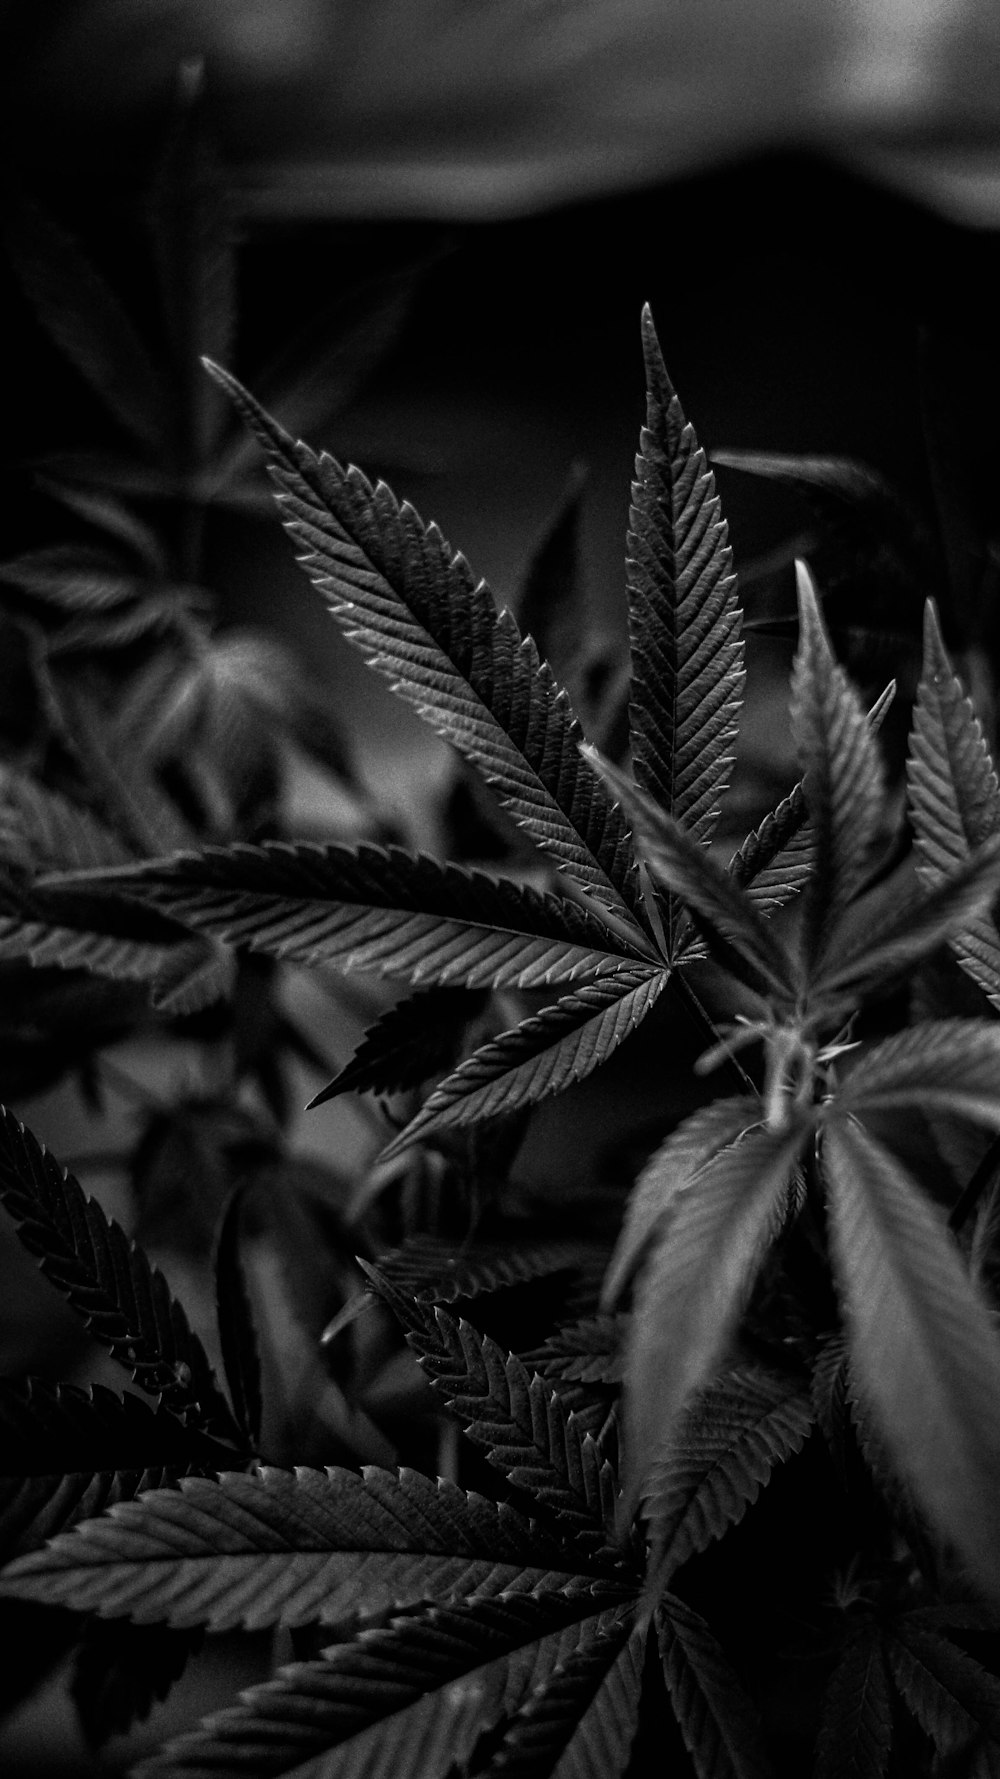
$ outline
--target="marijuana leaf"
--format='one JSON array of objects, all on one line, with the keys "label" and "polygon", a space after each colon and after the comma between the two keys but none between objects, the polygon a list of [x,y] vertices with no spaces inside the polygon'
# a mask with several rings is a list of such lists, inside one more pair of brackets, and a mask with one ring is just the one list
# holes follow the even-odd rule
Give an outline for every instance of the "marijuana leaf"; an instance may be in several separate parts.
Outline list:
[{"label": "marijuana leaf", "polygon": [[654,1153],[636,1180],[626,1208],[623,1226],[604,1280],[602,1301],[606,1308],[616,1303],[638,1261],[667,1218],[678,1194],[691,1188],[703,1168],[720,1152],[760,1120],[759,1102],[746,1097],[714,1102],[686,1120]]},{"label": "marijuana leaf", "polygon": [[347,1091],[369,1091],[394,1094],[425,1083],[431,1076],[454,1067],[466,1025],[485,1007],[486,995],[460,989],[441,988],[420,992],[394,1005],[369,1028],[350,1063],[309,1102],[309,1110]]},{"label": "marijuana leaf", "polygon": [[291,961],[379,971],[413,983],[535,987],[618,971],[623,957],[642,958],[649,948],[612,932],[599,915],[571,899],[395,847],[273,842],[257,847],[239,844],[130,867],[112,879],[128,893],[214,937]]},{"label": "marijuana leaf", "polygon": [[108,1617],[221,1629],[335,1622],[360,1610],[368,1617],[428,1596],[440,1605],[480,1594],[488,1598],[512,1588],[570,1590],[600,1597],[602,1566],[582,1564],[511,1508],[405,1469],[395,1474],[368,1465],[360,1475],[346,1470],[288,1472],[265,1467],[255,1475],[224,1473],[220,1479],[184,1478],[177,1488],[154,1490],[84,1523],[8,1568],[2,1585],[10,1595],[64,1603]]},{"label": "marijuana leaf", "polygon": [[813,1779],[885,1779],[891,1747],[892,1733],[892,1705],[881,1630],[873,1620],[866,1620],[853,1627],[827,1684]]},{"label": "marijuana leaf", "polygon": [[774,1131],[761,1126],[710,1158],[689,1188],[679,1193],[663,1229],[653,1242],[636,1286],[627,1350],[626,1427],[631,1499],[647,1495],[654,1466],[668,1458],[678,1434],[679,1418],[694,1391],[705,1385],[719,1365],[760,1263],[785,1214],[793,1171],[809,1126],[803,1124]]},{"label": "marijuana leaf", "polygon": [[445,1126],[459,1128],[488,1117],[504,1116],[559,1092],[590,1074],[637,1028],[666,987],[668,976],[663,968],[628,964],[561,998],[559,1002],[482,1045],[437,1086],[409,1125],[382,1153],[386,1160]]},{"label": "marijuana leaf", "polygon": [[[925,881],[934,885],[963,864],[1000,830],[1000,790],[983,729],[945,653],[934,607],[929,601],[925,610],[924,665],[916,700],[908,766],[909,807],[915,835],[919,869]],[[985,911],[950,941],[960,964],[996,1005],[1000,1007],[1000,943],[995,920]]]},{"label": "marijuana leaf", "polygon": [[883,815],[885,794],[880,758],[859,697],[834,659],[808,571],[802,563],[798,569],[800,644],[793,666],[791,720],[800,763],[805,770],[803,788],[815,834],[816,856],[815,873],[805,894],[806,948],[810,958],[821,963],[840,916],[862,885]]},{"label": "marijuana leaf", "polygon": [[636,783],[699,842],[710,839],[732,764],[744,679],[739,610],[730,550],[711,471],[666,373],[649,306],[641,317],[647,380],[647,417],[637,458],[628,540],[627,575],[632,663],[630,718],[631,753]]},{"label": "marijuana leaf", "polygon": [[939,1531],[957,1549],[978,1583],[995,1595],[1000,1588],[1000,1525],[996,1481],[1000,1468],[1000,1354],[989,1308],[970,1281],[940,1215],[891,1155],[852,1121],[836,1119],[823,1135],[823,1165],[828,1184],[833,1259],[851,1338],[852,1375],[875,1412],[892,1457]]},{"label": "marijuana leaf", "polygon": [[740,1521],[769,1479],[773,1469],[802,1448],[813,1424],[809,1399],[799,1379],[773,1372],[741,1369],[729,1372],[708,1386],[685,1413],[664,1462],[654,1468],[647,1488],[646,1511],[651,1549],[647,1595],[657,1596],[684,1562]]},{"label": "marijuana leaf", "polygon": [[195,1470],[212,1470],[233,1455],[165,1409],[156,1410],[134,1394],[119,1396],[99,1385],[87,1390],[31,1378],[20,1384],[0,1381],[0,1425],[3,1457],[0,1469],[0,1539],[5,1559],[42,1547],[48,1538],[100,1513],[106,1507]]},{"label": "marijuana leaf", "polygon": [[200,1340],[190,1329],[182,1306],[172,1297],[162,1275],[78,1184],[6,1109],[0,1117],[0,1199],[18,1224],[18,1235],[91,1332],[141,1386],[195,1424],[241,1444],[231,1413],[217,1386]]},{"label": "marijuana leaf", "polygon": [[399,506],[389,489],[291,439],[229,374],[210,366],[266,449],[288,531],[305,552],[301,559],[346,634],[402,698],[479,769],[530,839],[629,927],[635,929],[636,894],[626,833],[618,813],[578,751],[581,733],[566,698],[529,637],[522,639],[512,615],[496,606],[484,581],[476,580],[463,557],[452,552],[436,526],[426,527],[411,505]]}]

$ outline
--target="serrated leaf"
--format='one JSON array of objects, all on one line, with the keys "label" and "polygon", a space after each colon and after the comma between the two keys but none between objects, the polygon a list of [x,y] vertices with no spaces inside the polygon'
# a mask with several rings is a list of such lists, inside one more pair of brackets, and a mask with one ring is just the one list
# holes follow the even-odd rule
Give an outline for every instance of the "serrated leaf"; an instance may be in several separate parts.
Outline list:
[{"label": "serrated leaf", "polygon": [[562,997],[559,1002],[482,1045],[437,1086],[414,1119],[382,1153],[387,1160],[441,1129],[465,1127],[486,1118],[505,1116],[561,1092],[585,1078],[610,1057],[648,1015],[669,981],[669,971],[638,965],[623,965],[619,970]]},{"label": "serrated leaf", "polygon": [[169,411],[167,392],[159,372],[117,297],[69,232],[26,197],[8,195],[6,210],[6,242],[14,274],[42,326],[113,416],[142,446],[157,448],[163,443],[165,417]]},{"label": "serrated leaf", "polygon": [[645,862],[653,878],[687,907],[714,953],[742,980],[759,993],[794,999],[795,975],[792,958],[777,934],[724,868],[624,774],[590,749],[587,750],[630,818]]},{"label": "serrated leaf", "polygon": [[124,863],[131,857],[126,846],[92,812],[13,767],[5,766],[0,772],[0,856],[5,862],[40,871],[46,869],[76,870],[99,869]]},{"label": "serrated leaf", "polygon": [[252,1450],[259,1445],[262,1410],[260,1359],[252,1310],[240,1256],[240,1219],[243,1191],[238,1185],[231,1194],[222,1214],[216,1240],[214,1262],[217,1325],[227,1385],[236,1419]]},{"label": "serrated leaf", "polygon": [[295,443],[227,373],[211,368],[267,451],[288,531],[303,548],[302,565],[319,587],[345,634],[416,712],[478,768],[527,836],[603,905],[633,927],[635,898],[630,847],[622,819],[578,749],[582,736],[566,696],[528,637],[523,640],[509,612],[498,611],[484,582],[475,578],[462,555],[453,554],[436,526],[426,527],[410,504],[399,505],[383,482],[373,487],[361,471]]},{"label": "serrated leaf", "polygon": [[[728,871],[762,913],[768,916],[803,890],[816,869],[816,841],[801,780],[744,841],[729,862]],[[873,733],[878,732],[895,697],[896,683],[892,680],[869,711],[867,721]]]},{"label": "serrated leaf", "polygon": [[486,1764],[473,1763],[469,1771],[479,1779],[503,1774],[505,1779],[620,1779],[627,1767],[638,1720],[646,1629],[631,1629],[628,1618],[621,1617],[556,1666],[513,1718],[497,1753]]},{"label": "serrated leaf", "polygon": [[657,1599],[678,1568],[740,1521],[766,1485],[775,1467],[802,1449],[813,1423],[808,1395],[794,1377],[757,1370],[737,1370],[714,1382],[696,1399],[679,1424],[665,1462],[655,1467],[649,1482],[645,1506],[651,1550],[646,1596]]},{"label": "serrated leaf", "polygon": [[216,1384],[200,1340],[189,1327],[184,1310],[170,1292],[164,1277],[122,1230],[5,1108],[0,1117],[0,1200],[15,1221],[19,1237],[92,1334],[146,1391],[160,1396],[169,1407],[227,1438],[237,1434],[230,1411]]},{"label": "serrated leaf", "polygon": [[559,1328],[541,1346],[521,1355],[523,1362],[548,1380],[597,1384],[609,1386],[620,1384],[622,1376],[622,1344],[627,1318],[616,1314],[599,1314]]},{"label": "serrated leaf", "polygon": [[472,991],[445,988],[420,992],[398,1003],[381,1016],[368,1030],[350,1062],[309,1103],[308,1110],[346,1092],[370,1092],[395,1094],[425,1083],[431,1076],[454,1067],[466,1026],[483,1008],[485,997]]},{"label": "serrated leaf", "polygon": [[1000,1027],[992,1021],[957,1018],[924,1022],[865,1048],[862,1059],[850,1068],[837,1092],[838,1111],[862,1114],[897,1107],[947,1111],[1000,1130]]},{"label": "serrated leaf", "polygon": [[435,1609],[327,1650],[322,1659],[283,1670],[276,1679],[245,1694],[243,1703],[209,1719],[201,1730],[180,1738],[138,1770],[138,1779],[164,1774],[266,1779],[332,1770],[331,1753],[335,1749],[338,1779],[393,1774],[395,1779],[444,1779],[455,1763],[466,1764],[481,1733],[513,1715],[523,1700],[552,1669],[603,1628],[604,1619],[582,1597],[553,1595],[469,1602],[465,1607]]},{"label": "serrated leaf", "polygon": [[0,1542],[5,1560],[35,1548],[80,1520],[96,1515],[115,1501],[130,1499],[142,1489],[159,1487],[195,1469],[209,1469],[233,1457],[164,1409],[158,1412],[134,1394],[121,1397],[98,1385],[86,1390],[30,1378],[19,1384],[0,1381]]},{"label": "serrated leaf", "polygon": [[508,1243],[464,1242],[457,1252],[453,1242],[420,1234],[393,1251],[378,1256],[377,1269],[378,1286],[389,1286],[397,1303],[401,1292],[418,1305],[447,1305],[460,1299],[475,1298],[522,1284],[577,1272],[580,1265],[580,1247],[567,1242],[528,1242]]},{"label": "serrated leaf", "polygon": [[639,1174],[627,1204],[622,1228],[602,1286],[602,1305],[607,1309],[617,1303],[645,1249],[664,1224],[679,1193],[689,1189],[697,1180],[699,1172],[723,1149],[760,1121],[760,1101],[746,1097],[714,1102],[700,1109],[673,1131],[655,1152]]},{"label": "serrated leaf", "polygon": [[593,1439],[565,1408],[558,1395],[544,1379],[530,1373],[519,1358],[473,1328],[464,1318],[457,1321],[440,1307],[424,1311],[418,1327],[410,1326],[406,1336],[429,1380],[461,1422],[467,1437],[484,1450],[487,1459],[532,1500],[564,1538],[573,1540],[581,1555],[608,1555],[617,1499],[617,1480]]},{"label": "serrated leaf", "polygon": [[833,1259],[850,1337],[852,1376],[874,1413],[893,1460],[940,1534],[954,1545],[980,1587],[995,1596],[1000,1590],[1000,1349],[989,1308],[970,1281],[940,1211],[928,1201],[886,1149],[852,1122],[837,1121],[826,1127],[822,1146],[823,1172],[827,1181]]},{"label": "serrated leaf", "polygon": [[692,1761],[696,1779],[771,1779],[771,1768],[764,1750],[755,1711],[743,1687],[707,1624],[694,1610],[674,1596],[667,1596],[657,1613],[656,1621],[664,1675],[677,1721]]},{"label": "serrated leaf", "polygon": [[727,531],[706,457],[668,379],[648,305],[641,317],[647,380],[647,415],[636,460],[628,538],[627,577],[632,668],[630,707],[631,754],[636,783],[698,841],[707,842],[717,822],[720,800],[729,780],[745,676],[735,578]]},{"label": "serrated leaf", "polygon": [[816,844],[812,894],[808,895],[805,914],[808,952],[813,961],[822,961],[840,917],[863,883],[883,815],[885,794],[881,761],[858,694],[833,656],[810,576],[803,563],[798,567],[800,641],[792,672],[791,722]]},{"label": "serrated leaf", "polygon": [[293,1473],[264,1466],[255,1476],[229,1472],[219,1479],[185,1478],[176,1489],[157,1489],[84,1523],[8,1567],[0,1585],[6,1596],[64,1604],[109,1618],[129,1616],[137,1623],[164,1621],[176,1626],[203,1625],[212,1630],[335,1622],[360,1611],[368,1616],[428,1597],[437,1601],[514,1591],[567,1589],[593,1593],[613,1571],[547,1536],[512,1509],[407,1469],[394,1474],[368,1465],[363,1471],[298,1469]]},{"label": "serrated leaf", "polygon": [[860,994],[903,974],[951,939],[995,899],[1000,873],[1000,833],[989,840],[946,877],[929,887],[905,888],[868,905],[861,904],[834,932],[827,959],[820,963],[811,985],[815,1000],[827,995],[833,998],[850,991]]},{"label": "serrated leaf", "polygon": [[813,1779],[883,1779],[888,1769],[892,1738],[892,1709],[881,1629],[874,1621],[865,1621],[852,1632],[828,1681],[824,1697]]},{"label": "serrated leaf", "polygon": [[728,871],[762,915],[769,916],[804,888],[816,868],[816,842],[802,787],[800,782],[792,790],[744,841],[729,862]]},{"label": "serrated leaf", "polygon": [[514,881],[390,846],[267,842],[260,846],[237,844],[140,864],[103,881],[201,932],[231,944],[299,963],[371,970],[415,983],[537,987],[615,972],[630,954],[625,941],[579,903]]},{"label": "serrated leaf", "polygon": [[28,958],[35,967],[84,972],[116,981],[143,984],[154,1007],[173,1012],[191,1011],[226,992],[226,969],[220,967],[216,948],[188,934],[182,926],[126,898],[72,887],[51,887],[40,878],[34,885],[20,872],[0,869],[0,962]]},{"label": "serrated leaf", "polygon": [[982,1730],[995,1744],[1000,1744],[1000,1682],[971,1657],[934,1631],[910,1625],[905,1616],[895,1621],[886,1647],[893,1677],[913,1715],[942,1752],[951,1752],[966,1745]]},{"label": "serrated leaf", "polygon": [[679,1194],[666,1229],[651,1249],[636,1286],[626,1359],[626,1444],[631,1500],[646,1494],[653,1466],[667,1457],[679,1432],[679,1420],[694,1391],[706,1384],[722,1358],[766,1248],[776,1234],[785,1211],[794,1166],[806,1136],[806,1127],[773,1131],[761,1126],[719,1154],[703,1168],[691,1190]]},{"label": "serrated leaf", "polygon": [[[1000,789],[983,728],[945,653],[934,607],[929,601],[925,611],[923,671],[917,694],[907,767],[908,801],[921,875],[928,884],[936,884],[964,863],[974,851],[1000,831]],[[951,940],[958,961],[996,1006],[1000,1008],[1000,941],[995,920],[986,910]]]}]

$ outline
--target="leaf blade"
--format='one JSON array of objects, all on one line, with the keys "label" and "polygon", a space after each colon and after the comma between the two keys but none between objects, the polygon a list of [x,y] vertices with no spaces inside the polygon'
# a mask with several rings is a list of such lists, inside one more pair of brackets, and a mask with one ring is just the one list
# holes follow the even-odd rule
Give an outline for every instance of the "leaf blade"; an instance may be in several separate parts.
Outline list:
[{"label": "leaf blade", "polygon": [[837,1121],[825,1130],[822,1148],[824,1178],[828,1181],[832,1244],[836,1275],[850,1332],[852,1373],[874,1411],[892,1456],[940,1533],[953,1543],[980,1585],[995,1596],[1000,1590],[1000,1351],[985,1300],[974,1290],[940,1216],[885,1149],[856,1124]]},{"label": "leaf blade", "polygon": [[399,505],[384,482],[373,487],[361,472],[295,443],[226,372],[211,368],[267,451],[287,530],[306,552],[300,559],[345,633],[375,670],[389,678],[395,691],[481,771],[503,804],[535,844],[575,877],[598,902],[635,926],[636,895],[625,823],[590,768],[578,758],[581,733],[566,696],[528,638],[522,639],[510,613],[497,610],[485,582],[475,579],[462,555],[453,554],[436,526],[426,527],[410,505]]},{"label": "leaf blade", "polygon": [[666,373],[649,306],[643,309],[642,328],[647,380],[647,414],[636,459],[626,565],[632,669],[630,716],[631,755],[636,782],[698,841],[707,842],[715,826],[732,765],[745,673],[732,556],[711,470]]}]

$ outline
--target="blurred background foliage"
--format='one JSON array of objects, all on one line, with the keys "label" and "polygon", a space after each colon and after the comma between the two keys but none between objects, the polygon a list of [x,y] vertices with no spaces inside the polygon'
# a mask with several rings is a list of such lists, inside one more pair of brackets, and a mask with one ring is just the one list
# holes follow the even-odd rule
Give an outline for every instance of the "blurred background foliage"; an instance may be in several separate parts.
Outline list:
[{"label": "blurred background foliage", "polygon": [[[923,595],[933,593],[987,716],[995,677],[1000,82],[996,14],[991,6],[700,6],[561,4],[328,6],[317,1],[0,5],[5,248],[0,287],[7,357],[0,554],[3,805],[0,823],[1,1095],[154,1254],[207,1336],[213,1324],[211,1248],[234,1189],[264,1358],[266,1451],[279,1461],[413,1461],[448,1472],[445,1440],[381,1311],[360,1315],[355,1257],[409,1236],[550,1235],[568,1200],[599,1253],[636,1164],[692,1100],[686,1067],[703,1040],[671,1005],[621,1061],[514,1129],[370,1173],[400,1108],[352,1094],[302,1113],[392,997],[387,989],[225,960],[170,933],[124,931],[107,974],[28,963],[22,943],[26,870],[234,837],[394,838],[469,860],[505,857],[516,843],[471,781],[339,640],[285,545],[256,455],[196,362],[203,351],[234,368],[290,429],[381,474],[441,527],[539,636],[612,746],[623,685],[622,547],[642,400],[638,309],[651,301],[673,378],[708,450],[733,455],[719,477],[751,625],[749,706],[725,839],[735,842],[789,784],[785,711],[793,553],[811,549],[842,649],[874,692],[892,670],[912,692]],[[67,1689],[60,1616],[19,1612],[0,1757],[10,1771],[107,1771],[268,1668],[273,1651],[235,1639],[175,1692],[151,1728],[120,1737],[138,1703],[120,1657],[89,1647],[75,1690],[105,1700],[87,1722],[104,1751],[87,1750]],[[101,1381],[107,1374],[5,1231],[0,1372]],[[428,1059],[442,1068],[476,1022],[503,1020],[504,1008],[464,995],[427,1004]],[[149,1667],[165,1688],[177,1649],[150,1649]]]}]

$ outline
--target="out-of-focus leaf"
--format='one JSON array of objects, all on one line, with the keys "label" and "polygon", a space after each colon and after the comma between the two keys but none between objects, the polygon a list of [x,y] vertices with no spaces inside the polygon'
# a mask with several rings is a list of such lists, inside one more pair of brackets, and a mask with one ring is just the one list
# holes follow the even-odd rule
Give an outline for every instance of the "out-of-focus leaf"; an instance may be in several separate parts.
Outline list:
[{"label": "out-of-focus leaf", "polygon": [[117,297],[69,232],[25,196],[8,196],[5,231],[7,248],[14,273],[39,322],[113,416],[143,448],[159,449],[163,444],[169,410],[168,392],[158,369]]},{"label": "out-of-focus leaf", "polygon": [[1000,1591],[1000,1350],[990,1309],[971,1283],[942,1217],[890,1154],[858,1126],[845,1121],[832,1124],[823,1137],[823,1171],[828,1183],[833,1257],[850,1338],[852,1375],[875,1415],[891,1458],[942,1537],[953,1544],[981,1588],[996,1596]]},{"label": "out-of-focus leaf", "polygon": [[19,1237],[96,1338],[145,1390],[161,1397],[170,1408],[228,1439],[236,1433],[231,1413],[216,1384],[201,1343],[159,1271],[151,1267],[145,1255],[58,1164],[8,1110],[0,1117],[0,1199],[17,1224]]},{"label": "out-of-focus leaf", "polygon": [[243,1193],[238,1185],[231,1195],[220,1222],[215,1251],[215,1281],[217,1318],[224,1369],[235,1416],[251,1448],[259,1445],[262,1410],[260,1361],[252,1310],[239,1252],[240,1216]]},{"label": "out-of-focus leaf", "polygon": [[668,1460],[680,1431],[680,1417],[696,1390],[708,1383],[722,1359],[767,1247],[777,1233],[786,1210],[792,1173],[806,1134],[805,1127],[773,1131],[761,1126],[719,1153],[703,1167],[691,1188],[678,1194],[665,1229],[653,1244],[636,1285],[626,1356],[626,1442],[631,1500],[647,1495],[655,1465]]}]

